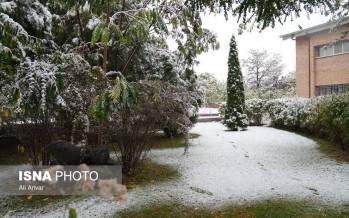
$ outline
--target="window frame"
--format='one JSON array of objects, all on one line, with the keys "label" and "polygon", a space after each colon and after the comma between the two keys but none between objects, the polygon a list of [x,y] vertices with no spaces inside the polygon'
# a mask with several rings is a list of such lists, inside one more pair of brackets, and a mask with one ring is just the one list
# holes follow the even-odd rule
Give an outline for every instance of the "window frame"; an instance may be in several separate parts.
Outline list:
[{"label": "window frame", "polygon": [[[339,55],[348,54],[349,52],[349,40],[343,40],[332,43],[331,43],[318,46],[315,47],[316,51],[316,58],[323,58],[335,56]],[[337,47],[339,43],[342,51],[337,53],[335,52],[336,48],[336,45]],[[328,50],[333,50],[330,52],[328,52]],[[346,45],[348,47],[345,47],[345,43]]]},{"label": "window frame", "polygon": [[[343,53],[349,53],[349,40],[345,40],[345,42],[344,40],[342,44],[344,45],[342,45],[343,47]],[[347,44],[347,49],[345,52],[345,44]]]},{"label": "window frame", "polygon": [[324,85],[316,86],[315,89],[315,95],[318,96],[322,96],[336,94],[340,94],[347,93],[349,90],[349,84],[334,84],[330,85]]}]

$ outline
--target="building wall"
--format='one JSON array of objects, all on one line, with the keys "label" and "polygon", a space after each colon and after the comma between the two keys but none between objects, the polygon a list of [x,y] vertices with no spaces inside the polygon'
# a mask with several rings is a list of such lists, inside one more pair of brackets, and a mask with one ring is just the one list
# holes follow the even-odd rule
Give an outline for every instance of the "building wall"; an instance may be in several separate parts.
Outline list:
[{"label": "building wall", "polygon": [[345,54],[319,58],[315,57],[315,47],[335,42],[340,39],[342,32],[349,31],[349,25],[346,25],[334,32],[327,31],[307,36],[297,38],[296,41],[296,64],[297,62],[296,71],[296,92],[299,97],[311,97],[315,96],[315,87],[321,85],[344,84],[349,82],[349,54]]},{"label": "building wall", "polygon": [[304,97],[309,97],[309,78],[309,38],[305,37],[300,37],[302,38],[297,38],[296,43],[296,92],[297,96]]},{"label": "building wall", "polygon": [[344,54],[342,55],[335,56],[329,57],[319,58],[315,60],[316,84],[317,85],[321,85],[340,84],[344,84],[349,83],[349,54]]}]

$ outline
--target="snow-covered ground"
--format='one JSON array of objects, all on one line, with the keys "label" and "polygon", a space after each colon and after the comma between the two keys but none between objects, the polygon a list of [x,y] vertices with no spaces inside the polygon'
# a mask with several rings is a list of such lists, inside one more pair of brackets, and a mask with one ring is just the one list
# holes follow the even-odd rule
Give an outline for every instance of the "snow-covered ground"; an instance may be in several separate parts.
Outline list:
[{"label": "snow-covered ground", "polygon": [[[177,201],[188,204],[213,207],[231,203],[242,203],[249,201],[276,198],[290,198],[312,200],[336,205],[349,204],[349,164],[339,163],[328,158],[317,150],[317,145],[314,141],[296,134],[281,130],[265,127],[249,127],[247,131],[239,132],[225,131],[225,127],[218,122],[197,123],[192,132],[201,134],[199,138],[192,140],[192,144],[186,154],[183,148],[152,151],[150,155],[152,159],[161,163],[173,165],[178,168],[182,176],[176,180],[133,190],[129,194],[129,200],[123,205],[118,205],[114,202],[95,198],[73,203],[71,207],[77,208],[80,217],[106,217],[111,216],[121,208],[135,206],[141,206],[148,203],[171,201]],[[63,207],[43,214],[34,214],[39,217],[62,217]],[[18,213],[14,216],[23,216],[28,217],[28,213]]]}]

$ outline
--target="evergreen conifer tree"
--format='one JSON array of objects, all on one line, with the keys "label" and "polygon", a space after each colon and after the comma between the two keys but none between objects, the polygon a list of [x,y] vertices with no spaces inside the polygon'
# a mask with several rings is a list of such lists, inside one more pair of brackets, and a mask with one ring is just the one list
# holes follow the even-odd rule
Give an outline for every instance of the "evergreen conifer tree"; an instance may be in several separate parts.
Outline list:
[{"label": "evergreen conifer tree", "polygon": [[228,67],[227,90],[227,103],[225,108],[224,123],[228,128],[234,131],[240,130],[238,128],[245,129],[248,123],[246,114],[244,112],[244,106],[245,102],[243,81],[238,55],[237,46],[234,35],[233,35],[231,39],[230,46],[230,50],[228,60]]}]

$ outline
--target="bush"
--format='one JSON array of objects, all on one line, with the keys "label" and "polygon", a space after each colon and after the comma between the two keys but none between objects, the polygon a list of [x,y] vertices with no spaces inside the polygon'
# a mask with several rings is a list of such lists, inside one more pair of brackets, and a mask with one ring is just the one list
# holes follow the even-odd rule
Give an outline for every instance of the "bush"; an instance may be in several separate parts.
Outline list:
[{"label": "bush", "polygon": [[[192,124],[190,119],[191,115],[191,106],[190,97],[188,93],[185,89],[172,85],[167,82],[146,80],[143,80],[137,83],[125,84],[125,86],[129,86],[129,91],[134,90],[134,96],[129,95],[129,100],[136,99],[132,101],[124,101],[122,97],[111,109],[110,114],[110,119],[108,119],[108,129],[107,134],[111,139],[117,157],[123,163],[123,173],[126,175],[134,174],[136,168],[139,163],[146,155],[150,148],[150,138],[161,129],[168,128],[180,135],[187,135]],[[111,97],[110,102],[117,96],[126,94],[126,90],[119,91],[115,89],[107,96]],[[94,110],[94,114],[99,114],[99,111],[107,111],[97,105]]]},{"label": "bush", "polygon": [[262,125],[262,120],[264,112],[265,112],[264,107],[265,101],[261,99],[255,98],[254,99],[250,99],[246,100],[245,105],[245,112],[247,116],[249,121],[249,125],[254,125],[258,126]]},{"label": "bush", "polygon": [[312,102],[310,99],[300,98],[282,98],[278,99],[274,99],[267,102],[265,106],[268,115],[270,119],[271,125],[277,127],[281,128],[285,128],[294,130],[298,130],[302,128],[304,123],[307,116],[310,112],[312,107]]},{"label": "bush", "polygon": [[[349,94],[343,95],[335,95],[323,97],[318,97],[310,99],[300,98],[289,98],[273,99],[265,103],[266,115],[269,117],[271,126],[293,130],[306,132],[321,138],[325,138],[334,143],[341,146],[344,150],[349,147]],[[249,116],[251,117],[260,115],[258,111]]]},{"label": "bush", "polygon": [[344,149],[348,148],[349,144],[349,95],[335,95],[319,99],[319,103],[315,105],[313,109],[307,118],[306,123],[306,129],[313,134],[315,134],[320,137],[324,137],[329,139],[333,142],[339,145]]},{"label": "bush", "polygon": [[88,109],[99,89],[98,84],[102,82],[105,77],[100,71],[94,69],[79,55],[72,53],[63,54],[58,52],[50,59],[43,61],[24,61],[15,67],[16,73],[14,77],[5,81],[0,81],[5,85],[0,88],[0,129],[5,128],[13,131],[12,132],[26,149],[30,155],[30,159],[33,164],[47,163],[45,147],[52,141],[61,140],[69,141],[74,144],[79,143],[85,146],[89,127]]}]

